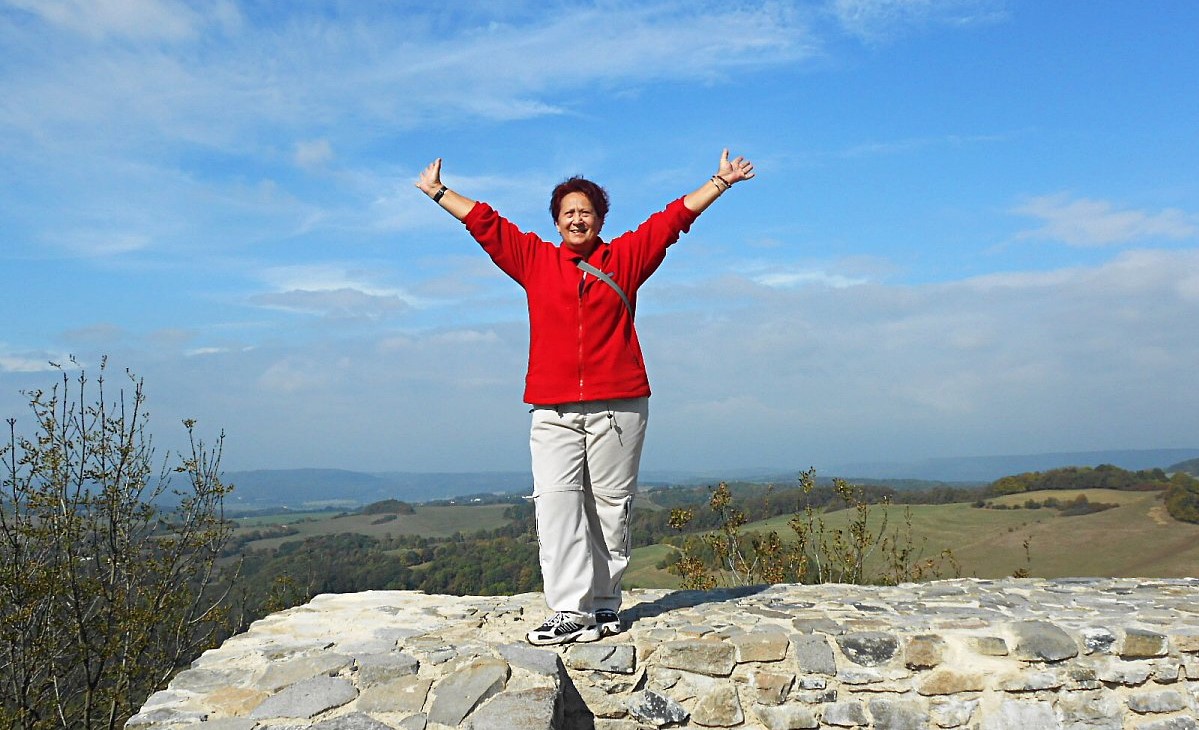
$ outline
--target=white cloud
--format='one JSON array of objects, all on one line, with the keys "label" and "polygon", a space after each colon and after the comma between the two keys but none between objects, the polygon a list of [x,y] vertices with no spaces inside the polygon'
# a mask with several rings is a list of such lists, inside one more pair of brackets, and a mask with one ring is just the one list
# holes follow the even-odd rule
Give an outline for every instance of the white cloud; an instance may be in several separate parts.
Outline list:
[{"label": "white cloud", "polygon": [[764,286],[781,288],[814,285],[836,288],[844,288],[867,283],[866,279],[821,271],[813,270],[786,271],[780,270],[756,275],[752,277],[753,281]]},{"label": "white cloud", "polygon": [[295,145],[294,160],[296,165],[302,168],[309,169],[321,167],[331,162],[334,156],[331,143],[327,139],[299,140]]},{"label": "white cloud", "polygon": [[53,357],[44,357],[6,353],[2,353],[0,357],[0,372],[13,373],[25,373],[52,372],[57,369],[50,363],[66,361],[63,356]]},{"label": "white cloud", "polygon": [[1005,0],[832,0],[829,10],[846,31],[867,41],[883,41],[929,25],[951,25],[955,26],[987,24],[1003,20],[1007,15]]},{"label": "white cloud", "polygon": [[1067,192],[1033,198],[1013,209],[1013,213],[1042,220],[1043,226],[1022,232],[1017,236],[1022,239],[1046,239],[1060,241],[1073,246],[1109,246],[1149,240],[1182,240],[1196,237],[1199,233],[1196,217],[1181,210],[1169,208],[1156,212],[1132,209],[1120,209],[1108,201],[1073,197]]},{"label": "white cloud", "polygon": [[177,40],[195,35],[202,20],[200,15],[183,3],[169,0],[5,0],[5,4],[37,15],[49,23],[96,40],[112,37],[134,39],[154,39]]},{"label": "white cloud", "polygon": [[257,294],[249,299],[255,305],[302,313],[316,314],[336,319],[364,317],[372,319],[405,311],[411,306],[398,295],[378,295],[351,288],[312,290],[295,289],[281,292]]}]

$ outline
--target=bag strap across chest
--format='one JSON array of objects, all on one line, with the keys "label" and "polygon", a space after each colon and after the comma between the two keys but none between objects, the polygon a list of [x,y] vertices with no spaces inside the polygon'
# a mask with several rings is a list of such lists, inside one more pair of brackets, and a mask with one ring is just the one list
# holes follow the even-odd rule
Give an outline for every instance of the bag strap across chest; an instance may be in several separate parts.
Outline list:
[{"label": "bag strap across chest", "polygon": [[631,318],[634,317],[634,310],[629,299],[625,293],[615,281],[607,274],[600,269],[589,263],[581,259],[575,263],[579,269],[594,276],[609,286],[619,295],[627,310]]}]

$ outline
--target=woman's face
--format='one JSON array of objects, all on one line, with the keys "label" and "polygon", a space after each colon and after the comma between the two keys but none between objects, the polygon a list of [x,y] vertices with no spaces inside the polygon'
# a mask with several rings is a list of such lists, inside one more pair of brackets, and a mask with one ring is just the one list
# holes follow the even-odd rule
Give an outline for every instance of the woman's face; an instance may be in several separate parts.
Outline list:
[{"label": "woman's face", "polygon": [[562,238],[563,244],[575,251],[587,255],[593,249],[598,240],[603,221],[597,215],[594,207],[587,196],[579,192],[572,192],[564,196],[560,204],[557,221],[557,228]]}]

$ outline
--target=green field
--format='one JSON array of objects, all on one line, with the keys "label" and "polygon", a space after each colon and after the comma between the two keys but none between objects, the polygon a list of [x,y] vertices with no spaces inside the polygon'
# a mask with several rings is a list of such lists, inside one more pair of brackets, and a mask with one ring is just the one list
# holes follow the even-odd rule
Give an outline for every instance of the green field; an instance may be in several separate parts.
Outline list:
[{"label": "green field", "polygon": [[[1029,498],[1041,501],[1051,496],[1065,503],[1084,493],[1090,502],[1117,503],[1119,507],[1088,515],[1063,517],[1054,509],[978,509],[967,504],[911,505],[912,533],[917,545],[925,539],[925,557],[933,557],[944,548],[951,548],[964,576],[991,578],[1007,576],[1024,567],[1034,577],[1092,576],[1097,577],[1185,577],[1199,574],[1199,525],[1177,522],[1166,513],[1158,492],[1129,492],[1093,489],[1033,492],[996,498],[993,502],[1020,506]],[[904,506],[872,507],[871,526],[877,526],[885,512],[891,529],[904,526]],[[791,533],[786,516],[746,526],[746,530],[776,529],[784,536]],[[851,515],[844,511],[824,516],[829,528],[844,528]],[[1029,540],[1028,559],[1022,543]]]},{"label": "green field", "polygon": [[469,533],[482,529],[490,530],[500,527],[509,521],[503,516],[508,504],[469,506],[456,505],[414,506],[414,514],[400,515],[394,520],[376,523],[383,515],[316,513],[299,513],[290,516],[292,521],[286,520],[284,515],[272,516],[270,523],[248,524],[246,520],[239,520],[239,532],[267,526],[290,525],[298,530],[298,534],[254,541],[247,544],[248,550],[275,549],[282,543],[320,535],[354,533],[377,537],[405,535],[421,535],[429,537],[448,537],[459,531]]},{"label": "green field", "polygon": [[[998,578],[1024,568],[1033,577],[1093,576],[1098,577],[1182,577],[1199,575],[1199,525],[1178,522],[1168,516],[1160,499],[1162,492],[1129,492],[1106,490],[1067,490],[1010,495],[989,501],[1013,506],[1022,505],[1029,499],[1041,501],[1051,496],[1065,503],[1084,493],[1091,503],[1118,503],[1116,508],[1088,515],[1062,517],[1055,509],[980,509],[967,504],[910,506],[912,536],[918,546],[923,541],[925,557],[934,557],[944,548],[951,549],[965,577]],[[284,542],[317,535],[355,533],[378,537],[406,534],[442,537],[503,526],[505,505],[416,505],[414,514],[375,524],[380,515],[335,515],[325,512],[282,515],[239,521],[241,531],[287,523],[300,531],[295,535],[250,542],[249,549],[274,549]],[[664,544],[634,549],[625,586],[677,588],[680,579],[654,566],[675,549]],[[889,518],[889,529],[904,528],[905,506],[872,506],[871,524],[876,527],[885,513]],[[745,526],[744,531],[777,530],[785,537],[792,534],[785,516]],[[824,516],[828,529],[844,528],[852,514],[844,510]]]},{"label": "green field", "polygon": [[674,548],[663,543],[634,549],[630,559],[630,563],[623,580],[624,588],[679,588],[680,579],[666,571],[655,567],[663,558],[678,551]]}]

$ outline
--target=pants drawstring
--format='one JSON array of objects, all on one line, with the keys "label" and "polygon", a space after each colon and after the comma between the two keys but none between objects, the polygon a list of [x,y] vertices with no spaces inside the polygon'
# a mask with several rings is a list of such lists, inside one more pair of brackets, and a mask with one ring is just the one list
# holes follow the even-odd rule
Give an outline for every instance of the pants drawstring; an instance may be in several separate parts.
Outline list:
[{"label": "pants drawstring", "polygon": [[622,434],[623,432],[616,419],[614,412],[609,408],[607,411],[607,416],[611,423],[612,430],[617,434],[618,443],[623,446]]}]

